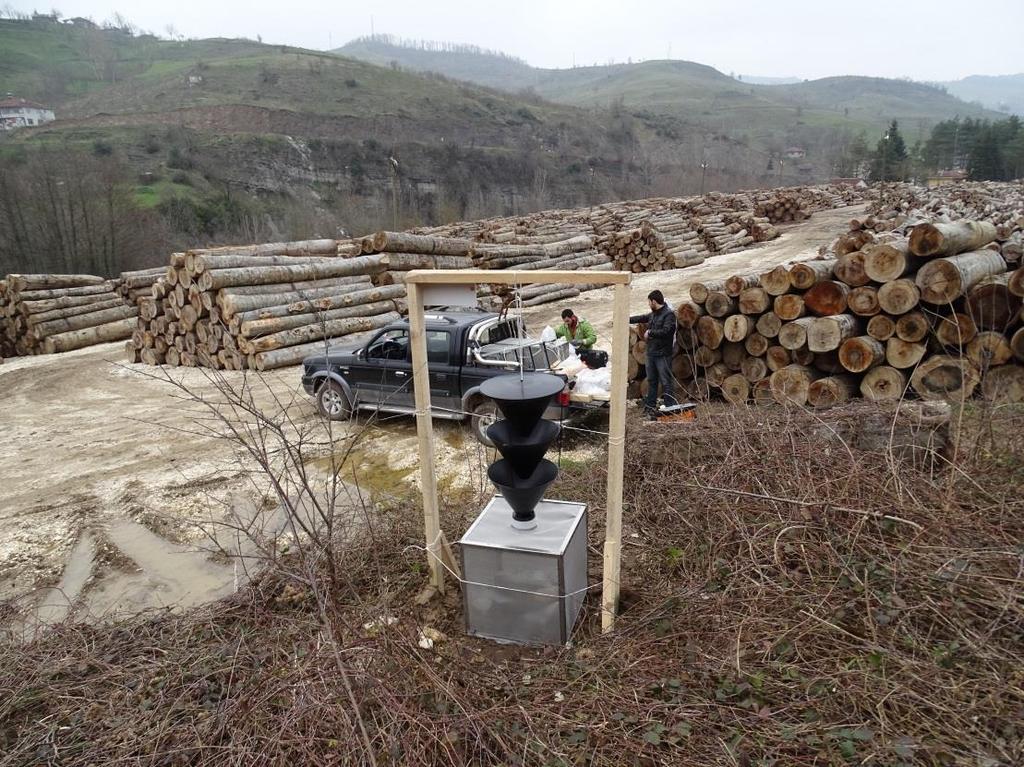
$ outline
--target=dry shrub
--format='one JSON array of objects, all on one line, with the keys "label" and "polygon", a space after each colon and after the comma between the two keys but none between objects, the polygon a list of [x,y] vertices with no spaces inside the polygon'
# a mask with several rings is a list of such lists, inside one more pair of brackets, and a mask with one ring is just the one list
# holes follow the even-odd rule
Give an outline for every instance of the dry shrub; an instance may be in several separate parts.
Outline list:
[{"label": "dry shrub", "polygon": [[[346,764],[622,765],[1019,764],[1024,760],[1024,631],[1021,596],[1024,520],[1021,493],[1024,413],[965,411],[957,443],[907,461],[869,435],[878,407],[862,403],[821,416],[802,411],[707,407],[694,424],[630,424],[627,466],[624,608],[616,634],[600,636],[596,595],[590,598],[571,648],[504,647],[462,636],[458,593],[418,608],[412,599],[426,581],[417,508],[380,509],[374,544],[350,549],[345,562],[353,596],[330,617],[341,655],[331,650],[309,591],[271,574],[226,603],[186,615],[158,614],[103,627],[64,626],[28,645],[7,645],[0,661],[0,764]],[[552,496],[587,500],[594,504],[591,573],[599,576],[603,467],[591,465],[568,465]],[[473,509],[446,516],[448,537],[458,538]],[[417,646],[423,625],[448,635],[429,650]],[[354,682],[358,708],[342,693],[341,662]]]}]

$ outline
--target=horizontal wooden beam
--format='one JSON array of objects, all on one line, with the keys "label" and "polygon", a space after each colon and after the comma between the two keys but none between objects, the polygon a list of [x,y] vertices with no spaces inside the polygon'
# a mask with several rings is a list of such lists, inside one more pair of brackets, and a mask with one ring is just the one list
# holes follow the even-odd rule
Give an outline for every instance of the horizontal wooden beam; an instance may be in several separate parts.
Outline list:
[{"label": "horizontal wooden beam", "polygon": [[630,284],[632,275],[630,272],[606,271],[493,270],[476,269],[465,269],[461,270],[414,270],[406,273],[405,284],[504,284],[513,285],[562,283],[571,285],[582,284],[594,284],[613,285]]}]

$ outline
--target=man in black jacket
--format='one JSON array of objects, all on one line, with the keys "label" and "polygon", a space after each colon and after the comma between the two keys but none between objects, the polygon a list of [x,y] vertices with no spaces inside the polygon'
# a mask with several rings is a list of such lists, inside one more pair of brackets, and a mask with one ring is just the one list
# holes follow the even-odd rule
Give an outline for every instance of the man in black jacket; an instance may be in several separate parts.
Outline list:
[{"label": "man in black jacket", "polygon": [[656,417],[659,384],[663,390],[663,398],[665,406],[678,404],[674,394],[674,379],[672,373],[672,360],[676,331],[676,318],[674,312],[667,306],[661,290],[654,290],[647,296],[651,312],[647,314],[631,316],[628,321],[632,324],[643,323],[648,326],[645,336],[646,344],[646,373],[648,389],[645,401],[645,411],[652,419]]}]

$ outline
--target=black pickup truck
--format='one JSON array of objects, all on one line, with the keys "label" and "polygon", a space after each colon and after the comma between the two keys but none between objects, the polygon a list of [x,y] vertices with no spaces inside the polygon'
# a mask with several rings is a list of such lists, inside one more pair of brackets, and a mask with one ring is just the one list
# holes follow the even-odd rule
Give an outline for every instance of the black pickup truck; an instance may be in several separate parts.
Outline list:
[{"label": "black pickup truck", "polygon": [[[496,405],[480,393],[480,385],[486,378],[520,371],[546,371],[569,354],[566,344],[547,343],[524,337],[517,320],[486,311],[434,311],[425,315],[426,339],[433,417],[460,420],[470,418],[474,437],[485,444],[490,444],[484,431],[496,418]],[[303,361],[302,383],[306,392],[315,397],[320,414],[335,420],[347,419],[357,410],[410,414],[415,413],[409,326],[407,319],[388,326],[358,345],[331,347],[326,354],[313,355]],[[564,421],[578,408],[570,405],[568,386],[544,415],[551,420]]]}]

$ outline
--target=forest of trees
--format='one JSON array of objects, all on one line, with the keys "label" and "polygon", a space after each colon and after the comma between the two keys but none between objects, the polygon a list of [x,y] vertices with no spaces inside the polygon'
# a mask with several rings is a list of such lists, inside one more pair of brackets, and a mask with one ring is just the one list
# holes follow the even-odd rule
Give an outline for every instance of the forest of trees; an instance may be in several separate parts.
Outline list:
[{"label": "forest of trees", "polygon": [[1003,120],[992,122],[968,118],[961,120],[957,118],[941,122],[933,129],[931,135],[920,151],[920,163],[925,170],[932,171],[957,168],[967,170],[972,180],[1011,180],[1024,176],[1024,126],[1016,115]]}]

